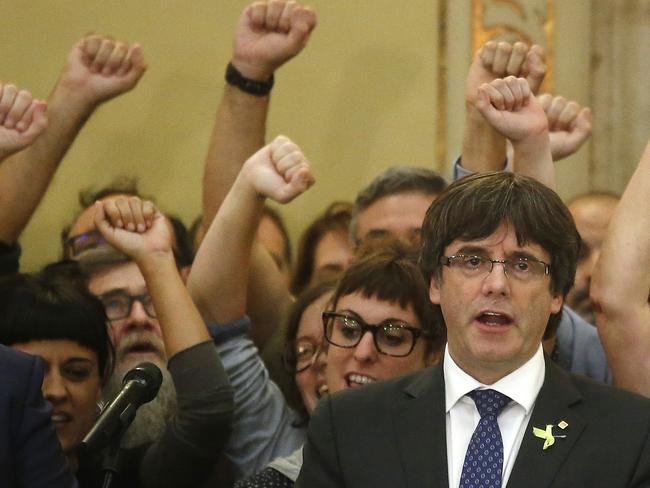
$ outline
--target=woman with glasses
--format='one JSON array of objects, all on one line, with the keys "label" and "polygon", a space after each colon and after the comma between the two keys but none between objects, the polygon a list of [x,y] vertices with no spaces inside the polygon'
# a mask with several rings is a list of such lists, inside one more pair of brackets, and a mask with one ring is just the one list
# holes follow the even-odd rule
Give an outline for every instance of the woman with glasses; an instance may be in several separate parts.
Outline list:
[{"label": "woman with glasses", "polygon": [[[288,366],[293,366],[294,378],[303,400],[306,413],[311,415],[316,405],[314,391],[335,393],[422,369],[436,361],[444,345],[444,335],[433,316],[433,311],[428,299],[428,289],[416,263],[416,256],[398,242],[383,239],[368,244],[362,254],[341,277],[331,295],[330,303],[320,317],[320,337],[328,348],[325,352],[323,343],[316,347],[318,340],[315,336],[312,343],[300,339],[316,325],[305,312],[296,333],[297,339],[288,342]],[[276,459],[263,471],[237,484],[236,488],[275,487],[293,487],[302,464],[302,449],[287,457]],[[318,375],[324,368],[325,378]]]}]

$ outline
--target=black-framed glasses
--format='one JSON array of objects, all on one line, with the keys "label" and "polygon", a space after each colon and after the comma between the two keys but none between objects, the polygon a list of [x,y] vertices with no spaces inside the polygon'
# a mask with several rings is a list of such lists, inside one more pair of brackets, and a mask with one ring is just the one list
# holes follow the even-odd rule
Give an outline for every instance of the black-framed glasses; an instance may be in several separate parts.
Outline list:
[{"label": "black-framed glasses", "polygon": [[126,318],[131,314],[133,304],[136,300],[141,303],[147,315],[151,318],[157,318],[152,300],[148,293],[137,295],[131,295],[123,290],[109,292],[98,297],[104,305],[107,317],[110,321],[119,320]]},{"label": "black-framed glasses", "polygon": [[322,316],[324,325],[325,337],[328,342],[335,346],[345,348],[353,348],[357,346],[366,332],[371,332],[376,349],[379,353],[396,357],[403,357],[408,355],[413,351],[418,337],[425,333],[422,329],[414,327],[403,321],[396,319],[388,319],[378,324],[368,324],[359,317],[350,313],[323,312]]},{"label": "black-framed glasses", "polygon": [[107,242],[98,230],[92,230],[87,232],[69,237],[65,242],[65,253],[68,258],[73,258],[77,256],[82,252],[99,246],[105,244]]},{"label": "black-framed glasses", "polygon": [[500,260],[492,260],[483,256],[464,254],[457,254],[447,257],[441,257],[440,264],[459,270],[466,276],[471,278],[476,277],[484,277],[488,275],[492,272],[494,264],[501,264],[507,277],[511,277],[520,281],[529,281],[550,274],[551,266],[549,264],[537,259],[528,257],[517,257],[512,259]]},{"label": "black-framed glasses", "polygon": [[283,355],[283,362],[286,369],[289,373],[299,373],[304,371],[311,367],[316,361],[318,355],[325,350],[324,344],[320,343],[318,344],[311,340],[307,339],[300,339],[287,343]]}]

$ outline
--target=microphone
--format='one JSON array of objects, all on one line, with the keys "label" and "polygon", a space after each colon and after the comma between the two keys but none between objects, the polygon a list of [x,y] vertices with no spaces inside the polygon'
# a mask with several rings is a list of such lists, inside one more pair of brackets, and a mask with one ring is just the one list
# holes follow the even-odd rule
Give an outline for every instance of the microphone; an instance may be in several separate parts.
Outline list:
[{"label": "microphone", "polygon": [[155,398],[162,382],[162,374],[159,368],[150,362],[143,362],[125,374],[122,388],[118,394],[102,411],[97,421],[82,441],[79,448],[85,452],[98,451],[120,438],[135,418],[137,408]]}]

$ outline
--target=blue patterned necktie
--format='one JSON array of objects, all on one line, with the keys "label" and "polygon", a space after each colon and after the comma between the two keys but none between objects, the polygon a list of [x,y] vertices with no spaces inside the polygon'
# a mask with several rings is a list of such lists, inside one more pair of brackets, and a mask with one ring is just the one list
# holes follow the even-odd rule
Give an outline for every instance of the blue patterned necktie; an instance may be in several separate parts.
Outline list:
[{"label": "blue patterned necktie", "polygon": [[505,406],[512,400],[508,397],[492,389],[485,390],[474,390],[468,394],[474,401],[481,418],[471,438],[466,454],[460,480],[460,488],[500,488],[502,484],[503,460],[503,445],[501,433],[497,421],[497,417]]}]

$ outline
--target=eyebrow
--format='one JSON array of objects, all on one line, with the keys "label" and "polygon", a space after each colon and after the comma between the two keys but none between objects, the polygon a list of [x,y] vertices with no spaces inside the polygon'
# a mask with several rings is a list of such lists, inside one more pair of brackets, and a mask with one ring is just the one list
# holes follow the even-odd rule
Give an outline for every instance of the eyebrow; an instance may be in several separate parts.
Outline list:
[{"label": "eyebrow", "polygon": [[357,313],[349,309],[345,309],[340,311],[336,311],[335,313],[342,314],[346,314],[350,316],[350,317],[367,325],[376,326],[380,326],[388,322],[394,321],[403,323],[409,326],[415,326],[407,321],[403,319],[396,317],[388,317],[376,323],[369,323],[364,319]]},{"label": "eyebrow", "polygon": [[132,293],[126,288],[116,288],[110,289],[104,292],[97,295],[97,296],[102,297],[110,297],[116,295],[120,295],[124,294],[126,295],[133,296],[145,294],[148,294],[148,290],[145,286],[139,293]]},{"label": "eyebrow", "polygon": [[[463,246],[457,251],[453,254],[472,254],[480,256],[487,256],[488,252],[484,247],[473,245],[467,245]],[[516,250],[508,255],[506,259],[518,259],[541,260],[536,256],[529,252],[521,250]]]},{"label": "eyebrow", "polygon": [[85,365],[93,365],[94,363],[91,359],[87,358],[78,357],[74,357],[69,359],[64,362],[64,365],[75,365],[81,363]]}]

